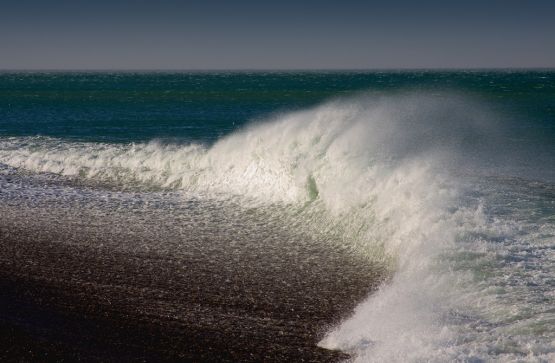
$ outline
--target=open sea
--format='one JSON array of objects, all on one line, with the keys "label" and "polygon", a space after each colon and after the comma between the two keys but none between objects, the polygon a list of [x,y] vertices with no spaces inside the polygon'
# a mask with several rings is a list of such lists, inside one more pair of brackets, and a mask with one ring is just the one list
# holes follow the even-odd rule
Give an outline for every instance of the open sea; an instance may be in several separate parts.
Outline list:
[{"label": "open sea", "polygon": [[0,326],[0,356],[38,361],[49,359],[113,360],[272,361],[440,362],[555,362],[555,71],[492,71],[282,72],[207,72],[185,73],[145,72],[0,72],[0,250]]}]

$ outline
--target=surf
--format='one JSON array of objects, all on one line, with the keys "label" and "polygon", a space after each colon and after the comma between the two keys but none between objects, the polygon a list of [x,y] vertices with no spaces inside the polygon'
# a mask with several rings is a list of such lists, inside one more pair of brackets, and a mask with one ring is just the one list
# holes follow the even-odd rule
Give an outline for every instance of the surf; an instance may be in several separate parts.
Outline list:
[{"label": "surf", "polygon": [[[128,187],[174,190],[213,199],[230,198],[246,206],[271,210],[282,217],[283,223],[326,239],[331,244],[345,248],[388,271],[381,287],[362,302],[351,316],[324,336],[319,346],[350,352],[358,361],[437,361],[500,357],[509,361],[529,357],[540,360],[554,358],[555,347],[549,340],[554,331],[548,329],[542,338],[536,341],[525,333],[511,334],[502,329],[515,324],[528,324],[518,319],[509,322],[499,315],[511,308],[477,278],[480,264],[494,266],[496,249],[507,253],[515,246],[508,243],[492,246],[497,239],[516,241],[523,225],[493,216],[486,198],[474,189],[472,172],[482,158],[474,146],[477,139],[494,137],[499,127],[498,119],[487,107],[471,97],[454,93],[438,95],[425,93],[401,93],[379,97],[364,95],[331,101],[310,109],[278,115],[252,123],[210,145],[152,142],[121,144],[78,142],[46,137],[13,137],[0,139],[0,163],[23,170]],[[530,236],[534,243],[547,243],[552,233],[552,224],[542,222],[546,232],[540,236]],[[499,271],[492,267],[490,282],[498,283]]]}]

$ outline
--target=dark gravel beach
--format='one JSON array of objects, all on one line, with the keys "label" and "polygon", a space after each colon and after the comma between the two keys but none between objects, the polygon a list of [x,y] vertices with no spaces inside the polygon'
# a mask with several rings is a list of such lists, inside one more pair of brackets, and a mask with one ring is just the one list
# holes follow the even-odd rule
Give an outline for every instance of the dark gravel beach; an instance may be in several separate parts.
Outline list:
[{"label": "dark gravel beach", "polygon": [[68,198],[58,205],[56,197],[38,196],[22,200],[14,193],[3,193],[0,211],[0,360],[5,361],[284,361],[337,361],[347,357],[344,353],[317,348],[316,344],[328,328],[346,316],[375,286],[380,272],[347,252],[307,237],[267,226],[262,217],[245,216],[244,227],[239,212],[232,216],[217,207],[197,216],[192,208],[170,210],[161,204],[114,210],[118,202],[109,195],[103,203]]}]

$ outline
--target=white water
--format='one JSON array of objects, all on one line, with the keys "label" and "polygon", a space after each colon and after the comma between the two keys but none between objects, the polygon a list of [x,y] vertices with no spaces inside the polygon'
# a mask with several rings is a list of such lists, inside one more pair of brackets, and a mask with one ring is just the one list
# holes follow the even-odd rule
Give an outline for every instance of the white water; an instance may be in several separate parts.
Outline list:
[{"label": "white water", "polygon": [[[386,263],[391,270],[391,279],[359,306],[352,316],[328,334],[319,344],[323,347],[348,351],[359,361],[555,361],[555,319],[553,286],[555,279],[555,230],[549,216],[530,220],[525,217],[538,206],[533,201],[499,217],[489,205],[505,203],[487,191],[489,186],[505,197],[519,192],[501,182],[472,184],[475,180],[460,170],[471,170],[475,162],[464,159],[466,140],[489,132],[497,126],[492,117],[481,105],[459,96],[439,98],[430,96],[400,95],[375,100],[362,97],[355,100],[332,102],[311,110],[283,115],[232,134],[210,147],[199,145],[164,145],[157,143],[122,145],[72,142],[46,138],[12,138],[0,140],[0,162],[18,168],[108,182],[154,186],[217,195],[232,195],[262,204],[280,204],[305,208],[294,228],[308,228],[337,235],[337,243],[349,244],[353,250],[368,257],[370,263]],[[536,192],[531,189],[523,192],[530,196]]]}]

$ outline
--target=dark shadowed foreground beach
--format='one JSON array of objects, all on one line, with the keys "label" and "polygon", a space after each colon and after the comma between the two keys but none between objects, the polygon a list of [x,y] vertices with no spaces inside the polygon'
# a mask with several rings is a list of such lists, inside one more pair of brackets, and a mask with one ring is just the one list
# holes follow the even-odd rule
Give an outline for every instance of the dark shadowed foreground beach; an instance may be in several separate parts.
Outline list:
[{"label": "dark shadowed foreground beach", "polygon": [[150,200],[140,193],[122,192],[74,186],[61,186],[11,173],[4,176],[0,207],[0,360],[7,361],[83,360],[88,361],[336,361],[346,357],[344,353],[317,348],[316,344],[330,326],[346,316],[368,293],[376,283],[378,271],[344,251],[329,246],[329,241],[320,241],[288,231],[286,226],[263,216],[225,207],[203,204],[202,213],[193,200],[178,201],[176,195],[150,193]]}]

